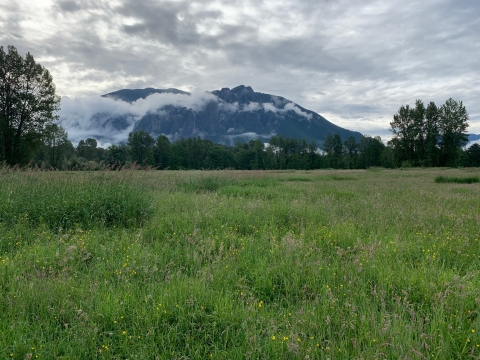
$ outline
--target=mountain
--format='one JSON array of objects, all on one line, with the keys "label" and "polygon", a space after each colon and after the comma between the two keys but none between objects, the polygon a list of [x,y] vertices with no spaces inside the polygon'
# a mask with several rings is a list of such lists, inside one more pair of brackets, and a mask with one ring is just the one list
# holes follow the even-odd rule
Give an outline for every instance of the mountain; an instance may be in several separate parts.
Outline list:
[{"label": "mountain", "polygon": [[105,98],[111,98],[115,100],[120,100],[125,101],[131,103],[140,99],[145,99],[149,96],[153,94],[161,94],[168,93],[186,95],[190,95],[189,93],[184,91],[172,88],[166,89],[144,88],[146,89],[124,89],[102,95],[101,96]]},{"label": "mountain", "polygon": [[468,142],[472,142],[475,141],[480,140],[480,134],[469,134],[468,137]]},{"label": "mountain", "polygon": [[60,115],[60,123],[70,134],[77,134],[83,138],[93,137],[106,143],[118,143],[126,140],[128,132],[144,130],[148,132],[155,138],[159,135],[166,135],[172,142],[182,138],[195,137],[207,138],[219,143],[233,145],[237,140],[244,141],[259,139],[266,142],[274,135],[282,135],[289,138],[297,138],[315,142],[319,147],[328,134],[339,134],[344,141],[351,136],[359,140],[363,134],[342,128],[330,122],[320,115],[280,96],[256,92],[249,86],[241,85],[232,89],[224,88],[201,94],[192,94],[176,89],[125,89],[102,95],[103,101],[93,99],[95,114],[85,113],[85,119],[81,120],[80,112],[89,107],[85,104],[76,104],[70,99],[66,99],[69,110]]}]

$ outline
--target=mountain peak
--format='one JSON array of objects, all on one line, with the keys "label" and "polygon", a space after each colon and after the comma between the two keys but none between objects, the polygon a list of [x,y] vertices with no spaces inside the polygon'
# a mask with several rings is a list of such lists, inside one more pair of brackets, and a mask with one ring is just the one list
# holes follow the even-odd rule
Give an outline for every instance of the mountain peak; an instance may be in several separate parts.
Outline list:
[{"label": "mountain peak", "polygon": [[149,96],[156,93],[170,93],[175,94],[190,95],[190,93],[178,89],[172,88],[165,89],[147,88],[142,89],[124,89],[102,95],[100,96],[107,98],[112,98],[116,100],[122,100],[131,103],[136,101],[140,99],[145,99]]},{"label": "mountain peak", "polygon": [[220,98],[228,103],[235,103],[248,104],[252,102],[262,103],[271,102],[272,100],[270,95],[256,92],[250,86],[240,85],[232,89],[228,88],[223,88],[220,90],[215,90],[210,93]]},{"label": "mountain peak", "polygon": [[240,85],[231,90],[232,92],[237,93],[254,93],[254,91],[250,86]]}]

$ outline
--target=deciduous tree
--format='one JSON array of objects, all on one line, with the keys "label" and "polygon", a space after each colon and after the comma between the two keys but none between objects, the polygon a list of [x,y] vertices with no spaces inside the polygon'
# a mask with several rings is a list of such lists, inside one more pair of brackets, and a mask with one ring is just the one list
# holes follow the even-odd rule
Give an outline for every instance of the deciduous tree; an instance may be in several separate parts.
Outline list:
[{"label": "deciduous tree", "polygon": [[9,46],[7,51],[0,45],[0,159],[12,165],[29,161],[36,149],[42,145],[42,138],[47,125],[52,123],[56,117],[55,113],[59,110],[60,99],[56,94],[52,77],[48,70],[36,62],[29,52],[23,58],[14,46]]},{"label": "deciduous tree", "polygon": [[455,166],[459,154],[458,150],[467,144],[468,140],[468,136],[466,132],[468,125],[469,116],[461,100],[459,103],[450,97],[440,109],[439,114],[439,124],[441,139],[441,166]]},{"label": "deciduous tree", "polygon": [[155,144],[155,141],[151,135],[144,130],[137,132],[130,132],[128,137],[128,141],[127,145],[130,150],[130,154],[133,161],[140,165],[154,165],[153,148]]}]

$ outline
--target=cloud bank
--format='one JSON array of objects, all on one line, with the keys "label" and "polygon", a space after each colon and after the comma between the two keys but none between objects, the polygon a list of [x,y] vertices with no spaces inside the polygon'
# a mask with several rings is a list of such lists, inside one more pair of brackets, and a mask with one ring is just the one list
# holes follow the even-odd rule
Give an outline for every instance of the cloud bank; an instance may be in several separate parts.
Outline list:
[{"label": "cloud bank", "polygon": [[60,95],[72,97],[100,94],[124,88],[180,88],[193,92],[246,83],[261,92],[281,95],[331,119],[340,126],[376,134],[385,130],[400,106],[414,103],[416,99],[441,104],[450,97],[463,101],[470,114],[470,133],[480,133],[480,70],[478,66],[480,30],[480,2],[468,0],[367,0],[363,1],[343,0],[226,1],[222,0],[146,0],[141,2],[133,0],[49,0],[41,1],[18,0],[0,2],[0,45],[13,44],[23,55],[28,51],[51,72]]}]

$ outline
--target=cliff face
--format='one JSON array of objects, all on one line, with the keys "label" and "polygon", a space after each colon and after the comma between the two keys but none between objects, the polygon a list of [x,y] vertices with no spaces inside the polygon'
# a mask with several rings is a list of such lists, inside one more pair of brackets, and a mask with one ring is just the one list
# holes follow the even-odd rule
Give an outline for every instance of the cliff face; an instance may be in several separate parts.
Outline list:
[{"label": "cliff face", "polygon": [[[320,115],[304,108],[282,97],[256,92],[251,87],[242,85],[232,89],[226,88],[206,93],[204,98],[192,105],[191,94],[177,89],[155,89],[151,88],[134,90],[126,89],[103,95],[105,97],[132,103],[156,94],[172,96],[185,100],[168,103],[163,102],[156,108],[148,111],[134,122],[133,131],[145,130],[155,137],[161,134],[165,135],[173,141],[183,138],[200,136],[220,143],[231,144],[238,140],[245,141],[258,138],[267,141],[272,135],[280,135],[293,138],[303,138],[309,141],[315,141],[318,147],[329,133],[338,134],[344,139],[353,136],[358,140],[362,135],[358,132],[351,131],[332,124]],[[131,122],[125,120],[130,114],[111,116],[107,114],[97,114],[97,118],[92,117],[92,121],[100,122],[104,118],[106,124],[119,130],[124,127],[130,126]]]}]

